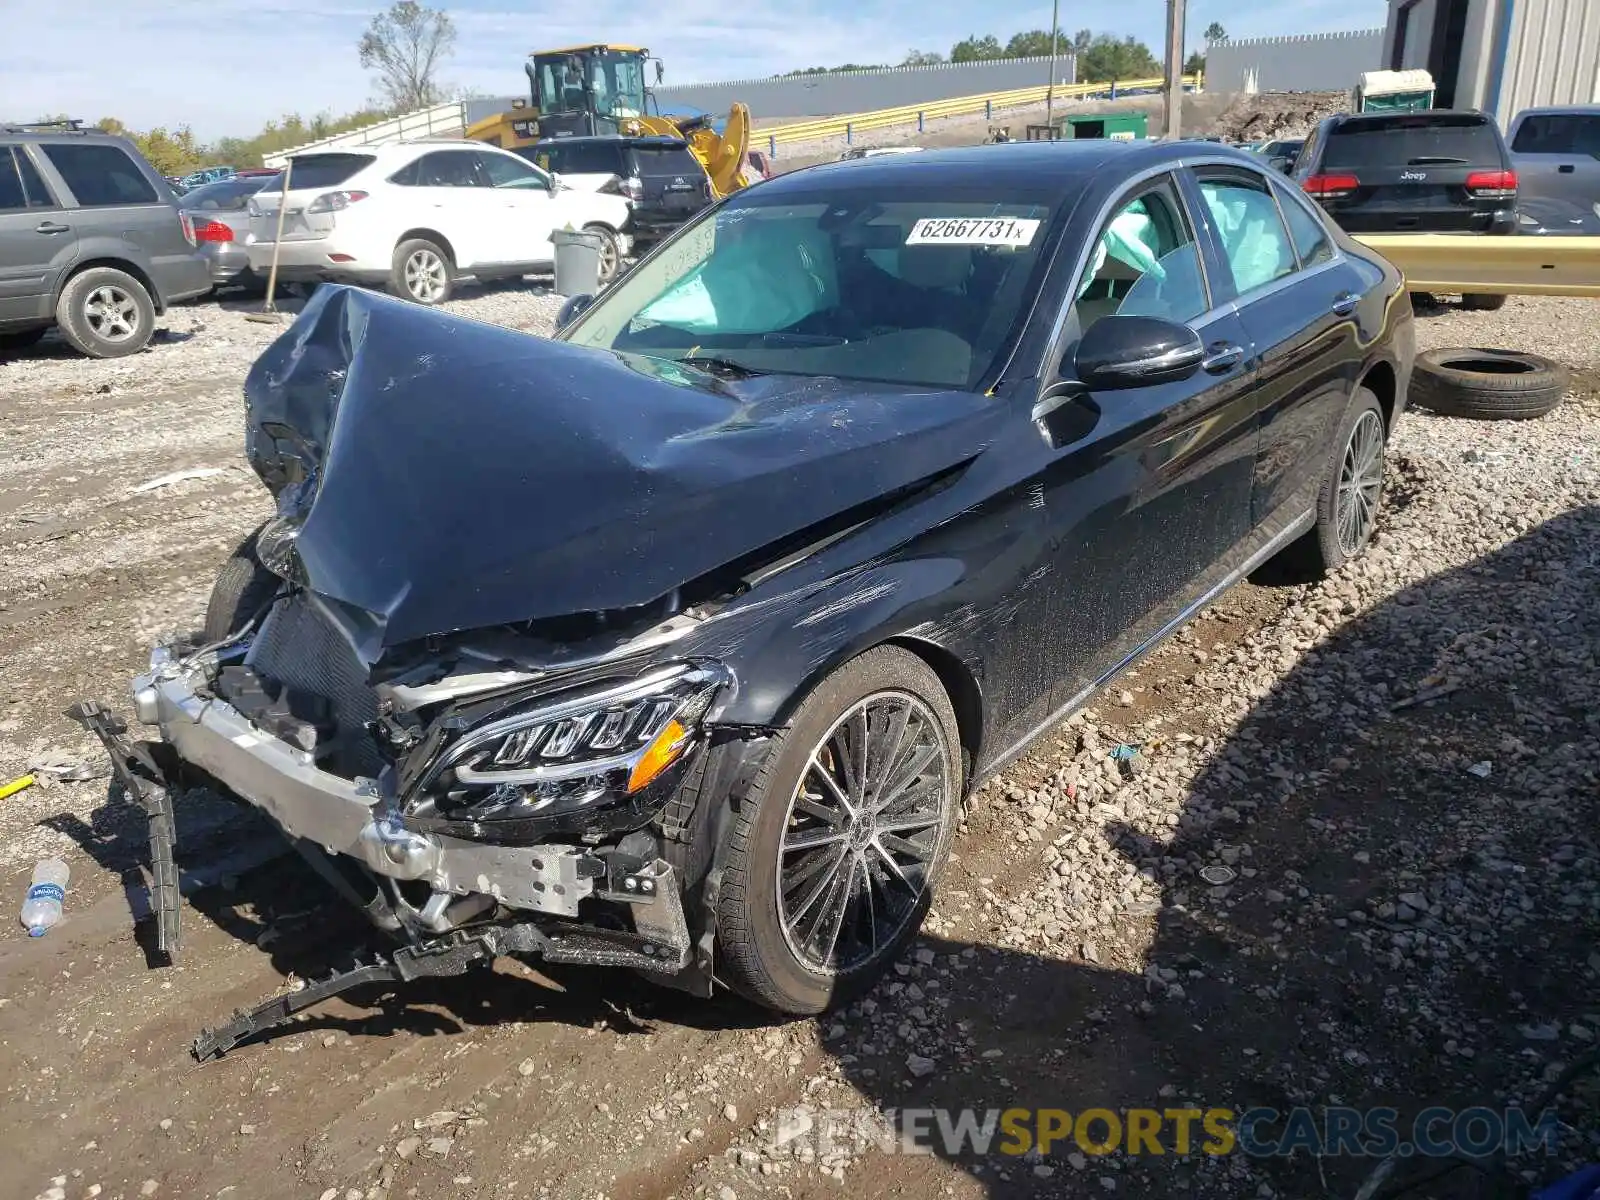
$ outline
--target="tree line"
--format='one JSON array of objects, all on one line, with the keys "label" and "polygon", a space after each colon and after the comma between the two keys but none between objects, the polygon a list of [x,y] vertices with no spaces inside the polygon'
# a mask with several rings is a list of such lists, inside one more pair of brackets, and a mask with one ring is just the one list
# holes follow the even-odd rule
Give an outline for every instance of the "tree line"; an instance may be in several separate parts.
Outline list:
[{"label": "tree line", "polygon": [[[1083,29],[1071,34],[1058,28],[1055,36],[1054,53],[1075,56],[1077,79],[1081,82],[1104,82],[1157,76],[1163,74],[1163,61],[1147,45],[1133,37]],[[1016,33],[1003,43],[996,35],[972,35],[954,44],[948,53],[913,49],[900,61],[899,66],[917,66],[1040,57],[1047,57],[1053,52],[1051,31],[1036,29]],[[812,67],[785,73],[790,76],[834,72],[884,69],[891,64],[846,64],[836,67]],[[1207,45],[1226,40],[1227,35],[1220,23],[1210,23],[1203,36]],[[1204,70],[1204,54],[1196,51],[1185,60],[1184,73],[1191,74]]]}]

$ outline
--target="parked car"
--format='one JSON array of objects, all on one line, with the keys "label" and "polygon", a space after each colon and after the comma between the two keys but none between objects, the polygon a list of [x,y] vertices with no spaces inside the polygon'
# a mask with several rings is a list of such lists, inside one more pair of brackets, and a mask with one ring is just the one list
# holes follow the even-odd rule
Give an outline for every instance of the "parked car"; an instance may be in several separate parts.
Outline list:
[{"label": "parked car", "polygon": [[245,241],[249,233],[248,199],[280,175],[276,170],[243,173],[198,187],[180,197],[180,210],[188,216],[197,242],[209,265],[213,285],[217,287],[237,286],[256,287],[264,284],[266,278],[252,271]]},{"label": "parked car", "polygon": [[[972,790],[1236,580],[1278,554],[1323,571],[1362,553],[1380,513],[1387,439],[1405,409],[1413,356],[1412,314],[1400,275],[1254,158],[1221,146],[1093,141],[940,150],[791,172],[723,200],[596,298],[573,298],[555,340],[464,322],[350,289],[321,289],[246,381],[249,456],[278,509],[218,580],[198,655],[163,647],[135,685],[135,709],[184,761],[254,805],[342,870],[373,918],[419,945],[405,962],[461,963],[518,948],[556,960],[628,966],[703,995],[723,983],[780,1013],[814,1013],[846,999],[888,967],[920,927]],[[209,1050],[261,1027],[251,1016],[206,1036]]]},{"label": "parked car", "polygon": [[1560,202],[1600,214],[1600,105],[1530,108],[1516,115],[1507,132],[1512,164],[1518,176],[1519,202],[1536,199]]},{"label": "parked car", "polygon": [[614,191],[626,198],[632,206],[631,232],[641,248],[672,233],[712,200],[712,188],[704,169],[684,139],[665,136],[639,136],[601,135],[544,140],[517,153],[578,189]]},{"label": "parked car", "polygon": [[755,180],[764,180],[772,177],[774,173],[773,165],[766,152],[754,149],[747,151],[746,160],[749,175]]},{"label": "parked car", "polygon": [[209,292],[212,283],[188,221],[181,216],[170,188],[129,140],[69,123],[0,126],[0,344],[9,350],[34,344],[53,326],[81,353],[102,358],[133,354],[149,343],[157,318],[173,304]]},{"label": "parked car", "polygon": [[1586,206],[1579,202],[1550,198],[1518,195],[1518,209],[1519,233],[1523,235],[1556,236],[1600,236],[1600,201]]},{"label": "parked car", "polygon": [[256,274],[267,274],[276,251],[278,278],[288,281],[327,281],[386,285],[397,295],[425,305],[447,301],[463,275],[482,281],[517,277],[549,267],[553,261],[552,231],[569,226],[602,236],[602,278],[610,278],[628,247],[629,204],[622,197],[560,187],[548,174],[514,154],[480,142],[430,139],[297,155],[290,159],[282,241],[278,241],[278,213],[284,199],[282,176],[250,197],[250,264]]},{"label": "parked car", "polygon": [[1266,159],[1273,168],[1287,174],[1292,171],[1304,144],[1304,139],[1279,139],[1261,143],[1253,152]]},{"label": "parked car", "polygon": [[[1291,175],[1343,229],[1355,233],[1462,233],[1505,235],[1517,233],[1518,174],[1512,167],[1506,143],[1492,117],[1476,111],[1426,110],[1334,116],[1322,120],[1308,138]],[[1504,295],[1467,295],[1463,301],[1469,309],[1496,310],[1506,302]]]}]

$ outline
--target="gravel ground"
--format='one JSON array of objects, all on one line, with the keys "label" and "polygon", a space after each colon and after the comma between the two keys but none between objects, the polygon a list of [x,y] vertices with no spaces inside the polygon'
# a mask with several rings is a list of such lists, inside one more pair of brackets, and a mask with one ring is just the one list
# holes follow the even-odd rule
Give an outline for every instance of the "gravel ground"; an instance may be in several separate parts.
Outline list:
[{"label": "gravel ground", "polygon": [[[1391,488],[1378,539],[1363,558],[1317,586],[1262,579],[1237,589],[977,796],[956,844],[957,859],[916,952],[870,995],[823,1021],[776,1025],[730,1001],[708,1007],[607,972],[536,973],[520,965],[407,991],[404,1004],[328,1003],[283,1037],[197,1071],[183,1049],[200,1024],[333,961],[354,927],[288,859],[193,893],[183,967],[153,971],[128,926],[142,850],[96,781],[33,788],[0,805],[5,894],[19,897],[27,868],[41,852],[63,851],[75,870],[67,923],[42,942],[0,938],[0,1127],[22,1129],[0,1196],[671,1197],[1351,1196],[1371,1162],[1086,1154],[1062,1144],[1047,1158],[904,1156],[846,1138],[819,1144],[825,1108],[856,1115],[908,1106],[1085,1108],[1473,1104],[1527,1096],[1600,1034],[1588,995],[1600,980],[1600,851],[1592,831],[1599,794],[1600,308],[1587,301],[1513,300],[1498,314],[1441,305],[1418,322],[1422,346],[1477,344],[1543,351],[1575,368],[1575,394],[1549,418],[1490,425],[1410,413],[1390,449]],[[85,760],[89,747],[58,714],[78,694],[122,697],[154,631],[196,621],[217,564],[265,507],[239,455],[241,373],[271,333],[214,303],[174,314],[171,338],[125,364],[86,363],[54,350],[0,367],[0,687],[0,773],[8,778],[43,758]],[[458,310],[520,328],[546,330],[557,301],[532,285],[464,297]],[[191,796],[184,810],[186,865],[262,843]],[[1582,1092],[1564,1113],[1578,1129],[1594,1128],[1594,1093]],[[222,472],[137,493],[138,484],[190,467]],[[1577,1133],[1563,1141],[1564,1161],[1593,1151]],[[1452,1185],[1418,1195],[1480,1196]]]}]

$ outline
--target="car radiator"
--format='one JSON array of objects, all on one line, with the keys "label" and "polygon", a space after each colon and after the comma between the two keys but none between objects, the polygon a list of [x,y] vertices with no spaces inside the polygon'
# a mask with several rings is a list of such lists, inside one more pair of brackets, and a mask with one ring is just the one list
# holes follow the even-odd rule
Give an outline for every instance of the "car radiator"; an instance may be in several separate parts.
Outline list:
[{"label": "car radiator", "polygon": [[379,714],[377,694],[368,682],[368,672],[345,637],[324,613],[300,592],[280,601],[266,617],[247,654],[246,663],[259,675],[287,688],[293,700],[309,696],[324,702],[335,733],[326,751],[321,746],[315,754],[321,767],[347,778],[376,777],[385,764],[368,726]]}]

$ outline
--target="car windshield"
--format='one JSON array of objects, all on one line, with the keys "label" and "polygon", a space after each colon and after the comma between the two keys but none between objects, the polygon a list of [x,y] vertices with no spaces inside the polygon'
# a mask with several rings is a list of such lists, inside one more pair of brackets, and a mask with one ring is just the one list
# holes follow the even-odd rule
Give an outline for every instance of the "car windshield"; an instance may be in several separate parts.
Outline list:
[{"label": "car windshield", "polygon": [[972,390],[990,373],[1011,341],[1037,289],[1057,193],[998,190],[988,185],[954,187],[835,185],[824,190],[740,195],[688,226],[601,296],[562,336],[573,344],[689,361],[721,372],[802,374]]},{"label": "car windshield", "polygon": [[200,186],[183,195],[183,208],[190,210],[219,211],[244,211],[247,207],[249,198],[268,184],[274,182],[275,176],[257,176],[253,177],[236,177]]},{"label": "car windshield", "polygon": [[1398,167],[1431,163],[1500,167],[1501,156],[1493,127],[1485,118],[1472,114],[1398,114],[1386,117],[1347,122],[1330,130],[1321,168]]},{"label": "car windshield", "polygon": [[[348,153],[320,153],[294,156],[291,160],[288,172],[291,191],[312,188],[336,187],[344,183],[366,166],[375,161],[375,155]],[[267,186],[262,189],[262,193],[283,191],[284,174],[269,179]]]}]

